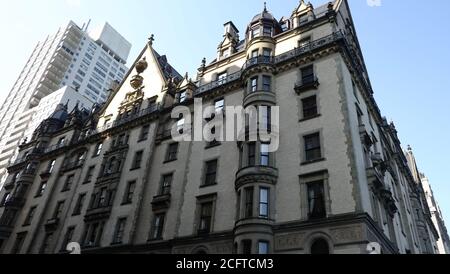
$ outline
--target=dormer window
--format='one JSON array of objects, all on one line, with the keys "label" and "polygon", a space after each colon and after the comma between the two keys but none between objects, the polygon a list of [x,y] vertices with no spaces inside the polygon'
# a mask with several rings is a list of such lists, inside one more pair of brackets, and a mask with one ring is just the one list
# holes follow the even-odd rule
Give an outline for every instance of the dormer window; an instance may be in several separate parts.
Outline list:
[{"label": "dormer window", "polygon": [[281,27],[283,32],[288,30],[289,28],[289,21],[285,21],[281,23]]},{"label": "dormer window", "polygon": [[187,97],[187,93],[186,91],[182,91],[180,94],[180,103],[181,103],[185,101],[186,101]]},{"label": "dormer window", "polygon": [[260,28],[258,27],[253,29],[252,30],[252,34],[251,38],[254,38],[260,36]]},{"label": "dormer window", "polygon": [[269,26],[264,26],[263,29],[263,35],[266,36],[272,36],[273,30],[273,28]]},{"label": "dormer window", "polygon": [[299,23],[300,25],[304,24],[308,22],[308,15],[306,14],[299,16]]}]

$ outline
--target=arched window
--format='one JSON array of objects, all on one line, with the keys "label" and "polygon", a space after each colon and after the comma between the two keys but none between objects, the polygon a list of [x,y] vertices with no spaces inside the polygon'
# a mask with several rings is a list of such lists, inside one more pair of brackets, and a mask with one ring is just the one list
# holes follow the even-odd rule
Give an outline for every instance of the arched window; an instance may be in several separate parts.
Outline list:
[{"label": "arched window", "polygon": [[311,254],[320,255],[326,255],[330,254],[329,245],[327,241],[323,239],[318,239],[314,241],[311,246]]}]

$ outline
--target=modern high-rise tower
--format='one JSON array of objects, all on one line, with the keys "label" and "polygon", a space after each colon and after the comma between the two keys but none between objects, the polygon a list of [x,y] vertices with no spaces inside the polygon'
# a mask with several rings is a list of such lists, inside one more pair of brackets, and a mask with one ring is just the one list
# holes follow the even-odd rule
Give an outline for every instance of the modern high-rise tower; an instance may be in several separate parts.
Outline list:
[{"label": "modern high-rise tower", "polygon": [[107,100],[109,88],[113,82],[122,80],[127,69],[125,65],[132,45],[107,23],[91,32],[87,32],[88,23],[81,28],[71,21],[67,25],[59,29],[56,34],[50,35],[43,41],[38,43],[0,109],[0,189],[2,184],[6,168],[14,158],[19,143],[23,140],[25,132],[29,129],[31,122],[41,99],[65,86],[70,86],[76,88],[83,95],[95,102],[103,102]]}]

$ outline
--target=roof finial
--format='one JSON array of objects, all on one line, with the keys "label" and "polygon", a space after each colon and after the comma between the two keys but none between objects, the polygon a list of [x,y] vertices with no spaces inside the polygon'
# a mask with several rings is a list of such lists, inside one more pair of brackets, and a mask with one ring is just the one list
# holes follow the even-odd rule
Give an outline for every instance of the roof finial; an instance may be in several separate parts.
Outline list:
[{"label": "roof finial", "polygon": [[155,42],[154,35],[155,34],[150,34],[152,35],[148,38],[150,46],[151,45],[153,45],[154,40]]},{"label": "roof finial", "polygon": [[264,12],[267,12],[267,2],[264,2]]}]

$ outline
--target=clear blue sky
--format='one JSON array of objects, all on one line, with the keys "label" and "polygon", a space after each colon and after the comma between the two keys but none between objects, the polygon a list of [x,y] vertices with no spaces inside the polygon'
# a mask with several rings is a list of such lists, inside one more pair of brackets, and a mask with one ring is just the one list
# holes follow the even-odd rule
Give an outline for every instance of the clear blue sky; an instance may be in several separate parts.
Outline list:
[{"label": "clear blue sky", "polygon": [[[381,0],[381,7],[370,7],[365,0],[350,0],[353,15],[377,100],[383,114],[395,122],[404,147],[409,144],[413,147],[421,170],[429,177],[450,227],[450,183],[446,174],[450,171],[449,151],[450,131],[449,125],[450,111],[450,68],[450,41],[449,20],[450,0],[423,1],[399,0]],[[0,11],[0,32],[3,38],[0,49],[2,63],[0,67],[0,102],[5,98],[37,42],[71,19],[80,25],[92,18],[92,27],[107,21],[128,39],[133,45],[129,63],[135,59],[151,33],[156,35],[155,47],[160,53],[168,55],[169,60],[181,74],[188,71],[192,76],[205,56],[210,62],[215,56],[217,46],[222,37],[223,23],[232,20],[243,34],[247,24],[255,14],[262,10],[264,0],[193,0],[189,1],[171,0],[39,0],[17,0],[4,2]],[[269,9],[278,18],[284,15],[289,16],[299,0],[267,0]],[[312,0],[315,5],[326,3],[328,0]]]}]

